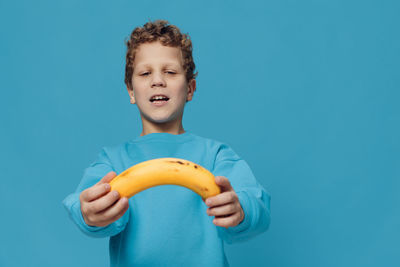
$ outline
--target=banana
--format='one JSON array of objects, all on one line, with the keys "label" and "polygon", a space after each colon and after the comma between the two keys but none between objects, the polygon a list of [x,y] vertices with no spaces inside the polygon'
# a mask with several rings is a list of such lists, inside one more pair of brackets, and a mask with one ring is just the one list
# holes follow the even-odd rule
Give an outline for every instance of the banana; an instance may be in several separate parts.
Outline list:
[{"label": "banana", "polygon": [[121,197],[127,197],[129,198],[142,191],[155,186],[170,184],[171,185],[177,185],[185,187],[193,191],[201,196],[203,200],[209,197],[214,196],[220,193],[220,188],[215,182],[214,176],[210,171],[199,165],[187,160],[176,158],[158,158],[139,163],[129,168],[117,176],[110,182],[111,190],[115,190],[119,192]]}]

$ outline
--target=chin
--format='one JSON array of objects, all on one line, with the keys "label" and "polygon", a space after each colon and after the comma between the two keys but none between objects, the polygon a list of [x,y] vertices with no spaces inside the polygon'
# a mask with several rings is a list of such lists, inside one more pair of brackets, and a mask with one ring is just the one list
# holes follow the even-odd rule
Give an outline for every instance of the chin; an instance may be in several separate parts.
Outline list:
[{"label": "chin", "polygon": [[175,119],[171,116],[144,116],[144,118],[148,121],[152,123],[161,124],[167,123],[172,121]]},{"label": "chin", "polygon": [[153,119],[151,119],[150,122],[158,124],[164,124],[169,122],[172,121],[171,119],[167,118],[158,118],[160,119],[155,118]]}]

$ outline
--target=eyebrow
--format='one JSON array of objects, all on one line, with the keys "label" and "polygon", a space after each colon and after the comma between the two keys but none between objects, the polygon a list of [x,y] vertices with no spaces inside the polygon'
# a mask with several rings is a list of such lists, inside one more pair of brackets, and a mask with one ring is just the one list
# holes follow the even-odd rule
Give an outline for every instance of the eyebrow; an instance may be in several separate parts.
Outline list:
[{"label": "eyebrow", "polygon": [[[163,67],[179,67],[179,64],[172,62],[168,62],[164,64],[163,63]],[[151,67],[151,65],[147,63],[143,64],[140,64],[135,67]]]}]

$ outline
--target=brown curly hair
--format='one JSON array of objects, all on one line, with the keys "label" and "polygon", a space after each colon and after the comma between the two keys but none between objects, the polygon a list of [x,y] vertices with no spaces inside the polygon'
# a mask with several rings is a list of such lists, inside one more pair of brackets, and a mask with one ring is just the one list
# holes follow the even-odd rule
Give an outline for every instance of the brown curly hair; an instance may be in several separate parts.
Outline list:
[{"label": "brown curly hair", "polygon": [[170,23],[165,20],[156,20],[152,22],[150,21],[140,27],[136,27],[132,32],[129,39],[126,43],[127,47],[125,73],[125,82],[128,88],[132,90],[133,63],[135,58],[135,54],[140,44],[160,41],[164,46],[177,47],[181,48],[183,60],[183,66],[187,82],[195,78],[198,74],[198,72],[194,73],[195,65],[192,55],[192,43],[188,34],[182,34],[177,26],[168,24]]}]

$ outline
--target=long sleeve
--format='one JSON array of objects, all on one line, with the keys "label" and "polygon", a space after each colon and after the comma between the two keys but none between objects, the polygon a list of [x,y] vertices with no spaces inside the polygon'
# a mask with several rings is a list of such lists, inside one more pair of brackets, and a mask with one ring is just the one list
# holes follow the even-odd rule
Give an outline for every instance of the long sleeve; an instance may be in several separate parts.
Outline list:
[{"label": "long sleeve", "polygon": [[69,216],[82,232],[90,236],[99,238],[104,237],[112,236],[117,234],[122,231],[125,227],[129,217],[128,215],[129,209],[121,218],[105,227],[101,227],[91,226],[87,225],[83,218],[81,211],[81,207],[79,197],[80,193],[84,190],[94,185],[95,184],[110,171],[115,171],[104,149],[100,153],[95,161],[85,170],[84,175],[79,185],[75,192],[67,196],[63,201],[64,206],[68,212]]},{"label": "long sleeve", "polygon": [[217,227],[219,236],[228,244],[247,240],[267,230],[270,223],[270,196],[264,188],[256,179],[247,163],[236,154],[229,146],[222,144],[219,148],[216,156],[213,174],[216,176],[224,176],[228,178],[233,188],[237,194],[245,215],[243,220],[238,226],[226,228],[222,227]]}]

